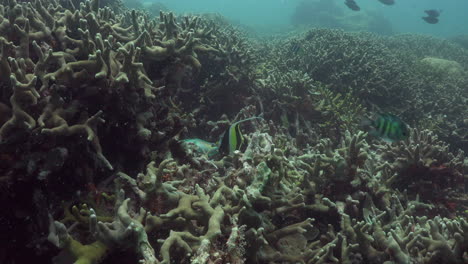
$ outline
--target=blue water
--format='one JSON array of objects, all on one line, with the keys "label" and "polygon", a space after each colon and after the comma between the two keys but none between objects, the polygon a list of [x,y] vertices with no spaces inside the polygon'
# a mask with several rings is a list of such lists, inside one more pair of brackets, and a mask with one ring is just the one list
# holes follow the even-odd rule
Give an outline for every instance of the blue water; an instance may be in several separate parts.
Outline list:
[{"label": "blue water", "polygon": [[[348,9],[344,4],[344,0],[327,0],[333,2],[343,11],[345,15],[354,15],[354,13],[372,13],[381,16],[390,22],[395,33],[419,33],[428,34],[441,37],[449,37],[455,35],[468,33],[468,1],[462,0],[395,0],[396,4],[392,6],[387,6],[381,3],[377,0],[355,0],[357,4],[361,7],[361,11],[355,12]],[[162,3],[175,12],[180,13],[217,12],[230,19],[235,22],[249,26],[260,31],[274,31],[287,30],[291,29],[291,17],[294,13],[296,7],[302,0],[180,0],[153,0],[153,1]],[[439,23],[434,25],[428,24],[421,19],[426,9],[442,9]],[[350,23],[353,23],[353,16],[345,20]],[[309,16],[314,16],[313,12]],[[313,2],[317,0],[309,0]]]}]

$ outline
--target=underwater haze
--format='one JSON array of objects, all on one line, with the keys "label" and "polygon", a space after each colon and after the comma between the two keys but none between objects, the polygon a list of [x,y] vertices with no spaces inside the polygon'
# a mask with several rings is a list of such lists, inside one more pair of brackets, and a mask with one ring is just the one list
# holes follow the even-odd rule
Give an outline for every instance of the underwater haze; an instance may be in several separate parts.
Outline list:
[{"label": "underwater haze", "polygon": [[0,0],[0,264],[299,264],[468,264],[468,21],[466,0],[43,0]]},{"label": "underwater haze", "polygon": [[[468,26],[468,2],[459,0],[396,0],[394,5],[388,6],[376,0],[356,0],[356,2],[362,9],[358,12],[375,14],[388,21],[392,28],[394,33],[420,33],[443,37],[449,37],[461,34],[466,34]],[[297,7],[303,2],[319,3],[324,2],[332,2],[334,6],[344,12],[343,16],[352,15],[343,23],[360,23],[359,17],[353,17],[356,12],[349,9],[344,5],[344,0],[201,0],[197,1],[185,0],[153,0],[144,3],[161,3],[177,13],[192,13],[215,12],[219,13],[235,22],[254,28],[260,33],[265,32],[272,32],[291,29],[291,19]],[[431,9],[442,10],[439,23],[434,25],[426,23],[421,17],[425,16],[424,10]],[[327,10],[319,8],[315,9],[305,10],[307,16],[314,17]],[[326,25],[326,21],[317,21],[313,20],[317,26]],[[330,18],[322,18],[327,21]]]}]

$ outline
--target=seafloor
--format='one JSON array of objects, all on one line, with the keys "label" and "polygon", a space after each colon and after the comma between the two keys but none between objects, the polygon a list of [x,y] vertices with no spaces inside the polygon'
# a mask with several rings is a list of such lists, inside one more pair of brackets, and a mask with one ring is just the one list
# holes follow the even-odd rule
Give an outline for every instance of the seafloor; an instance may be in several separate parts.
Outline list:
[{"label": "seafloor", "polygon": [[[38,0],[31,2],[0,0],[0,264],[35,263],[233,263],[387,263],[468,263],[468,198],[467,194],[468,152],[468,49],[457,42],[419,35],[400,35],[383,37],[369,33],[352,33],[329,29],[313,29],[271,37],[259,38],[215,15],[179,16],[163,12],[155,17],[141,11],[128,11],[116,2]],[[361,118],[380,111],[396,114],[411,127],[411,136],[403,141],[387,143],[359,128]],[[229,130],[234,138],[227,153],[206,153]],[[240,124],[238,129],[229,129],[233,122],[251,117],[260,117]]]}]

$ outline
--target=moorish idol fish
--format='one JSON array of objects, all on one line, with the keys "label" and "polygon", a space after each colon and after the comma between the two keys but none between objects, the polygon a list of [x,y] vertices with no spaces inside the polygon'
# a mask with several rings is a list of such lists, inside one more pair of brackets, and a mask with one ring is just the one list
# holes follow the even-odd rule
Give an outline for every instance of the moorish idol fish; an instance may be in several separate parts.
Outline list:
[{"label": "moorish idol fish", "polygon": [[232,124],[224,134],[219,142],[219,153],[223,155],[225,155],[232,154],[235,150],[239,150],[243,146],[244,140],[244,138],[242,134],[240,129],[240,125],[241,123],[255,119],[262,119],[262,117],[253,117],[245,119],[236,122]]}]

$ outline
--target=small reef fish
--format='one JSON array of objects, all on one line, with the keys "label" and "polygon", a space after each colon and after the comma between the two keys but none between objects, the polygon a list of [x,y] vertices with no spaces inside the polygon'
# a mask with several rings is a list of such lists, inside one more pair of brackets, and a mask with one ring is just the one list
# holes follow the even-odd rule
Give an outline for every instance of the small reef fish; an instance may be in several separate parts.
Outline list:
[{"label": "small reef fish", "polygon": [[184,148],[190,148],[191,145],[196,152],[201,155],[206,155],[209,159],[218,154],[225,155],[232,154],[235,150],[239,150],[243,146],[244,138],[241,132],[240,127],[241,123],[255,119],[262,119],[262,117],[253,117],[245,119],[236,122],[229,126],[221,138],[217,143],[213,143],[197,138],[180,140],[181,144]]},{"label": "small reef fish", "polygon": [[380,0],[378,1],[386,5],[394,5],[395,3],[395,1],[393,0]]},{"label": "small reef fish", "polygon": [[182,146],[185,147],[190,147],[187,145],[194,145],[194,149],[197,153],[202,155],[206,155],[209,157],[215,156],[218,152],[218,148],[217,144],[209,142],[206,141],[201,139],[196,138],[194,139],[187,139],[181,140]]},{"label": "small reef fish", "polygon": [[236,122],[232,124],[224,134],[219,142],[219,153],[223,155],[232,154],[235,150],[239,150],[243,145],[244,141],[244,138],[242,134],[240,129],[240,125],[241,123],[255,119],[262,119],[262,117],[252,117],[250,118],[244,119]]},{"label": "small reef fish", "polygon": [[406,139],[409,135],[409,130],[407,125],[398,117],[392,114],[384,113],[386,114],[378,114],[374,119],[370,119],[364,118],[360,125],[370,128],[370,134],[379,137],[388,142],[394,142]]},{"label": "small reef fish", "polygon": [[359,11],[360,9],[360,8],[354,0],[346,0],[345,3],[345,5],[349,8],[354,11]]}]

